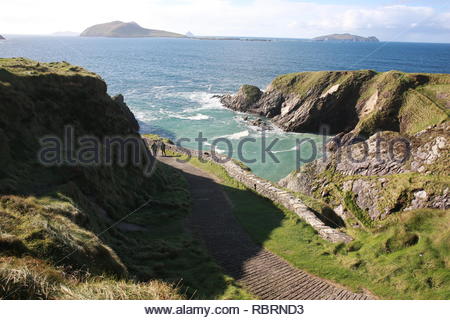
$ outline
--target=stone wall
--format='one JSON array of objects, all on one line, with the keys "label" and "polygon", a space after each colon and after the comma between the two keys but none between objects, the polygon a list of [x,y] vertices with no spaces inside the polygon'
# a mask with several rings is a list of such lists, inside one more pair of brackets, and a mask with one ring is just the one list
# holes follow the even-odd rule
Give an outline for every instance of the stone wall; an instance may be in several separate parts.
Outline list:
[{"label": "stone wall", "polygon": [[230,176],[240,182],[248,188],[262,196],[269,199],[275,203],[281,205],[298,215],[304,221],[311,225],[319,234],[323,238],[334,243],[343,242],[349,242],[353,240],[350,236],[339,230],[331,227],[327,225],[318,218],[315,213],[304,204],[299,198],[268,181],[255,175],[250,171],[246,170],[234,161],[227,161],[226,157],[219,155],[213,156],[208,152],[200,153],[197,151],[178,147],[174,145],[166,145],[167,149],[178,153],[187,154],[200,159],[213,162],[222,166]]}]

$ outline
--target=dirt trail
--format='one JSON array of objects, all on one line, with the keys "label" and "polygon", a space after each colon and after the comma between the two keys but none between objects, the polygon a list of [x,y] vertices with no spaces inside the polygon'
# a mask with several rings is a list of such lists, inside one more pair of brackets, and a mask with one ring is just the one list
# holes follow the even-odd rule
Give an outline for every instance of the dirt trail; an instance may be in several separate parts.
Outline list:
[{"label": "dirt trail", "polygon": [[371,298],[363,294],[356,294],[328,281],[309,274],[292,266],[283,259],[254,243],[232,214],[232,207],[222,188],[216,179],[204,171],[187,163],[178,163],[174,157],[159,158],[159,160],[171,166],[182,170],[188,180],[193,201],[193,211],[188,220],[188,225],[203,241],[210,253],[228,274],[232,276],[254,295],[262,299],[272,300],[295,299],[337,299],[365,300]]}]

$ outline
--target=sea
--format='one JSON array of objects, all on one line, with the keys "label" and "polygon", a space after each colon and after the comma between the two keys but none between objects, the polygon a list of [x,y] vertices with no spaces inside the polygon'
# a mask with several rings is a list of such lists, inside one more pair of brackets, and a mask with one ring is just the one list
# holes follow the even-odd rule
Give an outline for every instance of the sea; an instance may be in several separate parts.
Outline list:
[{"label": "sea", "polygon": [[[321,156],[322,144],[329,137],[302,133],[287,133],[275,127],[264,131],[245,120],[246,115],[234,112],[223,107],[216,96],[237,91],[242,84],[252,84],[264,89],[278,75],[302,71],[371,69],[377,71],[397,70],[407,72],[450,73],[450,44],[385,42],[375,43],[347,43],[317,42],[295,39],[272,39],[268,41],[206,40],[156,38],[126,39],[6,35],[7,41],[0,41],[0,57],[24,57],[45,62],[64,61],[81,66],[99,74],[108,83],[108,92],[112,95],[123,94],[130,108],[140,123],[142,133],[155,133],[180,142],[183,146],[196,149],[200,148],[198,138],[200,134],[203,141],[201,148],[206,151],[213,149],[217,152],[243,161],[255,174],[272,181],[277,181],[310,160]],[[296,146],[302,140],[300,148]]]}]

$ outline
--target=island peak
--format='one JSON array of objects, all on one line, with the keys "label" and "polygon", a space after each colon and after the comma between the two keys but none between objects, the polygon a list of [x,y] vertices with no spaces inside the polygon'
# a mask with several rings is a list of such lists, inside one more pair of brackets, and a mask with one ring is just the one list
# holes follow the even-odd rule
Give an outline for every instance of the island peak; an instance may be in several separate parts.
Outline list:
[{"label": "island peak", "polygon": [[161,37],[182,38],[186,36],[176,33],[161,30],[149,29],[144,28],[134,21],[132,22],[113,21],[108,23],[98,24],[90,27],[83,31],[80,36],[85,37],[101,37],[124,38],[134,38],[157,37]]},{"label": "island peak", "polygon": [[353,35],[349,33],[345,33],[341,34],[332,34],[316,37],[311,40],[318,41],[322,41],[353,42],[379,42],[379,39],[374,36],[364,37],[356,35]]}]

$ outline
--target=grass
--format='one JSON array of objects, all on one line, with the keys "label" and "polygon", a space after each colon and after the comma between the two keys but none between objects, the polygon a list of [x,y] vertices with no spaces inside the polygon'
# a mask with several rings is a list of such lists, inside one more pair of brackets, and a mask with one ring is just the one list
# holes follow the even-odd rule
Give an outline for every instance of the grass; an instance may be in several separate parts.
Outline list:
[{"label": "grass", "polygon": [[256,87],[251,85],[245,85],[241,86],[240,90],[244,95],[246,99],[249,103],[254,103],[260,98],[262,93],[259,88]]},{"label": "grass", "polygon": [[239,221],[255,241],[261,244],[267,249],[284,258],[295,266],[321,277],[329,279],[346,286],[356,291],[368,290],[380,298],[391,299],[450,299],[450,236],[448,232],[450,225],[450,212],[439,210],[421,210],[399,213],[388,218],[380,225],[373,229],[347,228],[347,231],[355,240],[348,244],[332,244],[320,238],[314,229],[302,221],[293,213],[257,195],[229,176],[221,166],[209,162],[203,163],[193,157],[190,163],[219,177],[234,206],[233,212]]},{"label": "grass", "polygon": [[[181,281],[182,286],[188,296],[197,299],[250,299],[254,298],[243,289],[230,277],[224,274],[220,267],[213,261],[202,244],[187,231],[184,224],[185,217],[191,210],[190,196],[186,180],[179,171],[161,163],[157,169],[163,171],[163,176],[170,182],[165,190],[159,194],[154,205],[151,204],[125,220],[128,223],[135,223],[143,226],[148,230],[128,233],[129,241],[133,247],[125,247],[122,255],[128,265],[132,265],[131,272],[142,279],[162,279],[171,283]],[[126,251],[130,249],[139,253],[130,258]]]},{"label": "grass", "polygon": [[[20,58],[0,60],[0,95],[5,103],[0,103],[0,198],[0,257],[3,267],[0,279],[0,297],[53,299],[70,297],[61,288],[66,287],[74,297],[90,298],[113,297],[152,298],[143,291],[154,292],[160,286],[178,284],[171,294],[188,298],[222,299],[227,298],[252,298],[216,265],[201,244],[185,230],[183,223],[191,208],[190,195],[180,173],[166,166],[158,166],[149,179],[143,173],[143,166],[126,165],[78,166],[58,166],[46,167],[39,163],[36,154],[40,148],[38,138],[50,135],[61,135],[66,124],[75,124],[77,137],[88,135],[100,138],[120,134],[141,138],[135,127],[135,120],[126,109],[107,95],[105,83],[97,76],[85,70],[67,63],[42,63]],[[162,292],[161,297],[171,296]],[[89,112],[82,112],[89,106]],[[112,158],[116,159],[117,149]]]},{"label": "grass", "polygon": [[178,293],[176,287],[172,285],[161,281],[155,280],[144,283],[137,283],[133,281],[114,278],[106,276],[96,276],[68,274],[59,269],[55,268],[43,261],[27,257],[22,258],[6,257],[8,258],[0,257],[0,297],[3,299],[62,299],[93,299],[97,300],[101,299],[146,300],[156,300],[166,299],[174,300],[185,299],[186,297]]},{"label": "grass", "polygon": [[[101,217],[97,217],[100,230],[109,230],[99,237],[72,221],[78,216],[87,214],[82,209],[78,208],[70,197],[49,195],[38,197],[0,196],[0,258],[2,265],[0,269],[0,296],[15,299],[140,299],[183,297],[191,299],[249,299],[253,298],[230,277],[226,276],[198,241],[185,229],[184,220],[190,209],[190,198],[185,179],[177,170],[161,164],[157,169],[159,174],[167,180],[166,188],[154,197],[158,200],[123,220],[129,224],[138,225],[147,230],[122,232],[118,229],[109,227],[113,222],[105,223]],[[177,289],[172,288],[171,284],[177,284]]]},{"label": "grass", "polygon": [[97,78],[101,78],[94,73],[88,71],[82,67],[74,66],[66,62],[58,62],[44,63],[31,60],[23,58],[0,58],[0,68],[19,76],[53,75],[66,76],[85,76]]},{"label": "grass", "polygon": [[359,207],[356,203],[355,196],[352,192],[348,191],[344,193],[344,205],[347,210],[353,214],[358,221],[362,223],[362,225],[368,228],[370,228],[374,226],[373,220],[370,217],[367,212]]},{"label": "grass", "polygon": [[156,134],[143,134],[142,136],[145,138],[155,141],[163,141],[165,143],[169,144],[173,144],[173,143],[170,139],[162,137]]},{"label": "grass", "polygon": [[[184,220],[190,209],[190,198],[186,181],[179,171],[162,164],[157,167],[156,174],[166,180],[166,187],[154,195],[155,201],[122,221],[146,229],[141,231],[124,231],[108,227],[113,223],[96,215],[99,230],[109,230],[99,237],[72,221],[81,216],[95,217],[77,206],[72,199],[61,194],[36,197],[0,196],[0,237],[1,259],[0,296],[17,299],[140,299],[183,297],[191,299],[250,299],[254,298],[225,274],[209,255],[204,247],[185,229]],[[169,290],[174,283],[178,284],[176,289]]]},{"label": "grass", "polygon": [[400,110],[400,114],[402,126],[401,131],[411,135],[423,130],[432,125],[439,124],[449,119],[449,115],[428,97],[415,90],[409,90],[406,95],[404,104]]},{"label": "grass", "polygon": [[336,85],[340,85],[339,90],[334,95],[337,102],[344,105],[348,104],[353,110],[362,110],[370,98],[377,92],[377,100],[371,109],[365,110],[364,114],[359,114],[357,125],[353,124],[353,133],[368,137],[381,130],[388,130],[400,132],[409,135],[414,134],[432,125],[438,124],[448,120],[449,115],[450,77],[445,74],[416,74],[392,71],[377,73],[370,70],[360,70],[358,71],[329,71],[305,72],[282,75],[274,79],[270,86],[271,90],[275,90],[285,95],[295,95],[300,99],[304,99],[308,96],[314,99],[318,99],[331,88]]}]

